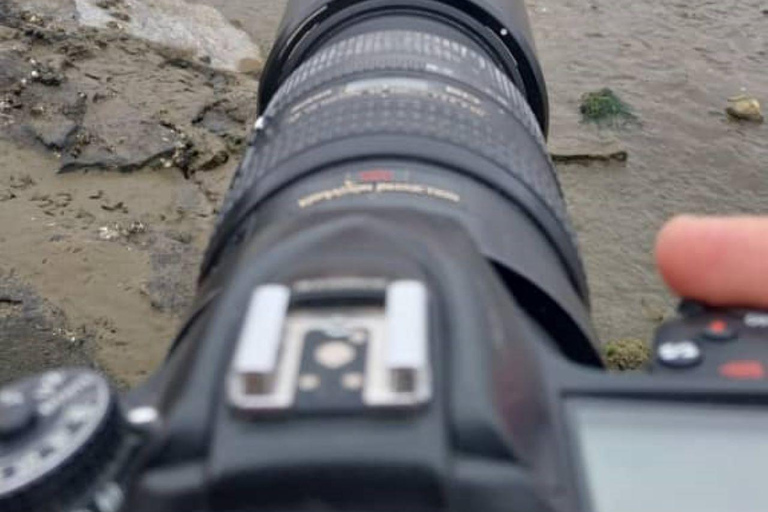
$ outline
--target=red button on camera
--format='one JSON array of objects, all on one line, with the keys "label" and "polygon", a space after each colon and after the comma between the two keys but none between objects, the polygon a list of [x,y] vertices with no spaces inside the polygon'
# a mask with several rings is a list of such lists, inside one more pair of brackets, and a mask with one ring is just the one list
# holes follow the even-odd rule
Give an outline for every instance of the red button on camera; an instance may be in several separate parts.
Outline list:
[{"label": "red button on camera", "polygon": [[737,338],[737,332],[731,327],[727,321],[721,319],[710,321],[703,333],[704,338],[715,341],[728,341]]},{"label": "red button on camera", "polygon": [[746,360],[741,361],[734,361],[721,365],[719,369],[720,375],[726,378],[737,380],[760,380],[765,378],[766,373],[765,367],[761,361]]},{"label": "red button on camera", "polygon": [[717,320],[712,322],[709,324],[709,330],[710,330],[715,333],[722,333],[726,331],[728,327],[727,323],[725,321],[721,320]]}]

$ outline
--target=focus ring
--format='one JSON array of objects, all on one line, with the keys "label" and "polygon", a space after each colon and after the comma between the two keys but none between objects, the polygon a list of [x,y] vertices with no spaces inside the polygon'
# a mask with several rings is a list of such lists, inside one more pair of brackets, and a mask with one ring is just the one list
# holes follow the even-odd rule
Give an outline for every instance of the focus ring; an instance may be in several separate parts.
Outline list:
[{"label": "focus ring", "polygon": [[287,79],[278,91],[269,105],[267,113],[280,110],[284,105],[320,87],[330,81],[363,73],[379,71],[412,71],[430,76],[451,78],[464,83],[471,84],[503,104],[515,115],[521,115],[520,120],[531,134],[544,142],[538,124],[525,99],[508,77],[486,57],[461,44],[433,34],[407,31],[386,31],[355,36],[328,47],[309,60]]}]

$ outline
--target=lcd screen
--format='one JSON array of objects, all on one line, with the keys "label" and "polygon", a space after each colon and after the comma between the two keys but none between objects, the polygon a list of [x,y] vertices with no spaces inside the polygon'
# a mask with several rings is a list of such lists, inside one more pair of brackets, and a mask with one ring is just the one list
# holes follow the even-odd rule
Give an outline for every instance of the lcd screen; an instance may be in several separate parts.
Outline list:
[{"label": "lcd screen", "polygon": [[591,399],[577,399],[568,402],[568,409],[578,446],[578,457],[582,460],[581,468],[593,512],[768,512],[768,411],[747,407],[619,401]]}]

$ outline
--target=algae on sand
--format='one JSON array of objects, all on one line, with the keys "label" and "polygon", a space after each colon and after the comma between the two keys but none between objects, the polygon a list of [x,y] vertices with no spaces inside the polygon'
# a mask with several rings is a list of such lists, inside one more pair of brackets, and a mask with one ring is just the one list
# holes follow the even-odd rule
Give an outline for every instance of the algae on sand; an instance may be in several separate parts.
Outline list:
[{"label": "algae on sand", "polygon": [[626,339],[606,343],[603,347],[603,358],[608,369],[618,371],[638,370],[642,368],[649,362],[651,354],[649,345],[642,340],[632,339]]},{"label": "algae on sand", "polygon": [[582,95],[580,109],[582,116],[582,121],[596,124],[601,127],[618,128],[622,128],[638,124],[639,121],[632,108],[615,94],[610,88],[604,88],[598,91],[589,92]]}]

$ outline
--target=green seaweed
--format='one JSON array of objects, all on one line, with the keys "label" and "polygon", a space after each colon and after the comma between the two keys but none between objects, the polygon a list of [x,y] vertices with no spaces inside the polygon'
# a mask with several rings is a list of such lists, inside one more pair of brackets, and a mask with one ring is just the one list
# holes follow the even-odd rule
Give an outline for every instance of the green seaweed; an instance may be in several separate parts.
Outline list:
[{"label": "green seaweed", "polygon": [[618,128],[623,128],[640,123],[633,111],[632,107],[621,99],[609,88],[604,88],[598,91],[589,92],[582,95],[580,109],[582,116],[582,122],[596,124],[601,127]]},{"label": "green seaweed", "polygon": [[645,341],[634,339],[624,339],[606,343],[603,347],[603,359],[608,369],[616,371],[625,371],[642,369],[649,361],[651,356],[650,346]]}]

